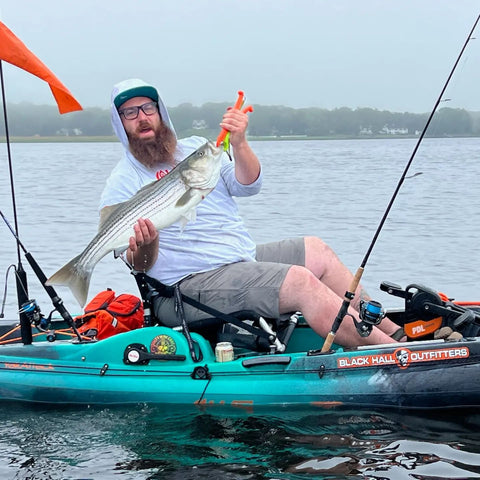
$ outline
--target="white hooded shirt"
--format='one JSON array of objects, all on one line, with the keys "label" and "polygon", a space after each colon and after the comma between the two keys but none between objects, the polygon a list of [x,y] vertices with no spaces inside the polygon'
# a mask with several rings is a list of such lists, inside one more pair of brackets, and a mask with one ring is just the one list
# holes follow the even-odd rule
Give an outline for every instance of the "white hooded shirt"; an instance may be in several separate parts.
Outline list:
[{"label": "white hooded shirt", "polygon": [[[159,253],[157,261],[147,274],[170,286],[191,274],[209,271],[230,263],[242,261],[255,261],[256,245],[246,229],[233,196],[247,196],[257,194],[261,188],[262,174],[253,184],[247,185],[240,184],[235,176],[234,165],[225,154],[219,181],[213,191],[197,206],[196,219],[188,223],[182,228],[179,222],[159,231]],[[111,106],[112,124],[115,132],[125,148],[125,155],[116,166],[108,179],[100,200],[100,209],[128,200],[142,187],[166,174],[172,167],[166,164],[149,169],[135,159],[128,149],[128,139],[113,101],[120,91],[140,85],[146,85],[142,80],[132,79],[116,85],[112,91]],[[206,142],[205,138],[192,136],[178,141],[174,157],[177,164]],[[167,109],[159,95],[158,101],[159,109],[162,119],[174,131]]]}]

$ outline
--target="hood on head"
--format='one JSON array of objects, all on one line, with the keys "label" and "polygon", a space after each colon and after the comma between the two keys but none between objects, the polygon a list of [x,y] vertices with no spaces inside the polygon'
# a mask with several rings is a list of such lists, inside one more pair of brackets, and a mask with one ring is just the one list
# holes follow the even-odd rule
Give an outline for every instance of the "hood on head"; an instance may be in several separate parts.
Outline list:
[{"label": "hood on head", "polygon": [[128,139],[118,112],[118,107],[129,99],[138,96],[151,98],[158,103],[159,111],[163,122],[175,133],[174,128],[169,116],[167,109],[156,88],[139,79],[129,79],[118,83],[114,86],[111,95],[111,120],[114,131],[128,152]]}]

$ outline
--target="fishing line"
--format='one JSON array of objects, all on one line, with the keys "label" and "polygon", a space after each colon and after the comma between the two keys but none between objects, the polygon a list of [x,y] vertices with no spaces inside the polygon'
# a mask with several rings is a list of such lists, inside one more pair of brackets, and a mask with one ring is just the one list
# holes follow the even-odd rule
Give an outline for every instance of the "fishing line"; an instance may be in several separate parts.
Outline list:
[{"label": "fishing line", "polygon": [[375,244],[387,218],[395,200],[404,181],[421,143],[425,135],[435,113],[442,99],[444,94],[470,40],[474,39],[473,33],[480,19],[479,14],[469,34],[440,93],[424,127],[415,146],[408,162],[399,181],[382,218],[379,224],[360,266],[357,271],[348,290],[345,294],[342,304],[323,345],[321,352],[329,352],[332,345],[336,334],[343,320],[346,315],[351,302],[354,297],[365,267]]},{"label": "fishing line", "polygon": [[[459,65],[457,75],[452,80],[449,90],[449,97],[441,100],[446,103],[444,106],[448,108],[462,108],[461,104],[455,103],[458,101],[458,97],[461,96],[462,90],[466,87],[465,82],[469,76],[469,72],[472,73],[471,69],[474,68],[475,59],[471,57],[470,53],[467,53],[464,57]],[[471,37],[470,40],[475,40],[477,37]],[[449,106],[450,102],[454,105]]]}]

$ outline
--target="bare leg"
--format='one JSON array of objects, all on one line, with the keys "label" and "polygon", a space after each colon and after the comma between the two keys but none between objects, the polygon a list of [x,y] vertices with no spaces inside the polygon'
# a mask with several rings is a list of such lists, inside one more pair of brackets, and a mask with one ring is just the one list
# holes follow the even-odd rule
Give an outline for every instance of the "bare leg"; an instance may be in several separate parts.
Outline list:
[{"label": "bare leg", "polygon": [[[328,245],[319,238],[315,237],[305,237],[305,264],[307,269],[311,271],[320,282],[339,298],[340,302],[333,316],[330,317],[330,326],[337,314],[346,292],[350,287],[353,278],[352,274]],[[359,308],[360,300],[370,300],[370,297],[361,284],[357,288],[354,298],[351,303],[352,309],[358,312]],[[387,318],[384,318],[378,328],[389,336],[398,330],[399,326]],[[352,324],[351,318],[346,322]],[[323,301],[323,297],[319,298]]]},{"label": "bare leg", "polygon": [[[340,308],[342,299],[304,267],[292,266],[289,270],[280,290],[280,313],[285,313],[293,311],[301,311],[308,323],[320,336],[325,337],[330,331],[332,323]],[[365,344],[375,344],[390,343],[395,342],[389,335],[374,327],[371,334],[367,337],[361,337],[357,332],[351,318],[346,317],[342,323],[336,335],[336,341],[343,346],[355,346]],[[351,308],[348,313],[358,319],[358,312]]]}]

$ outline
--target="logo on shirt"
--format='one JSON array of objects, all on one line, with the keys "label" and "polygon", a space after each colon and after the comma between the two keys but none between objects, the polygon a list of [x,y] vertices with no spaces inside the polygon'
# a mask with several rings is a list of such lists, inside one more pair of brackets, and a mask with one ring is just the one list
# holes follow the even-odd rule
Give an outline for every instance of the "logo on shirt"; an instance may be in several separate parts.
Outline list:
[{"label": "logo on shirt", "polygon": [[158,170],[155,175],[157,180],[158,180],[166,176],[169,172],[169,170]]}]

